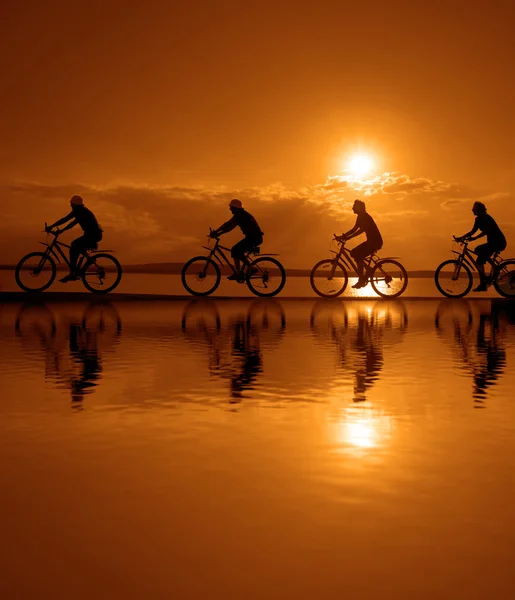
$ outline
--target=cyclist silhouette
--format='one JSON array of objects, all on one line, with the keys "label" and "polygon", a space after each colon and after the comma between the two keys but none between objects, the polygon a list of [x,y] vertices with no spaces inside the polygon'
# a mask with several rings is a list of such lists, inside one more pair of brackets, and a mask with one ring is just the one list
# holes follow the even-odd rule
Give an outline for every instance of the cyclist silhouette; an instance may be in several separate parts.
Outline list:
[{"label": "cyclist silhouette", "polygon": [[255,218],[243,208],[242,202],[238,199],[232,199],[229,205],[230,210],[233,215],[231,219],[222,225],[216,230],[211,233],[211,237],[215,237],[233,230],[238,225],[245,237],[233,246],[231,250],[231,255],[234,261],[236,272],[230,275],[227,279],[243,282],[241,271],[241,262],[248,266],[248,261],[245,255],[251,249],[262,244],[263,240],[263,234]]},{"label": "cyclist silhouette", "polygon": [[380,250],[383,245],[383,239],[375,222],[371,215],[367,213],[365,203],[359,199],[355,199],[352,210],[357,216],[356,222],[353,228],[342,235],[343,240],[348,240],[365,233],[367,237],[366,241],[353,248],[350,252],[353,257],[356,261],[358,280],[352,287],[358,289],[366,286],[368,279],[364,274],[364,261],[366,257]]},{"label": "cyclist silhouette", "polygon": [[76,280],[80,277],[77,272],[77,262],[81,253],[90,249],[96,249],[102,238],[102,231],[93,212],[84,205],[83,198],[75,194],[70,200],[71,212],[61,219],[51,225],[46,227],[46,231],[50,232],[55,228],[65,223],[70,222],[67,226],[61,230],[61,233],[68,230],[79,224],[85,234],[72,241],[70,248],[70,273],[60,280],[63,283]]},{"label": "cyclist silhouette", "polygon": [[[474,250],[477,256],[476,264],[480,277],[480,284],[472,291],[477,292],[487,291],[489,282],[485,274],[485,265],[488,260],[494,253],[504,251],[507,245],[506,239],[496,222],[491,215],[487,214],[486,206],[481,202],[475,202],[472,209],[473,214],[476,216],[472,230],[462,236],[457,238],[458,242],[466,239],[473,241],[485,236],[487,237],[487,243],[478,245]],[[472,238],[477,231],[481,232]]]}]

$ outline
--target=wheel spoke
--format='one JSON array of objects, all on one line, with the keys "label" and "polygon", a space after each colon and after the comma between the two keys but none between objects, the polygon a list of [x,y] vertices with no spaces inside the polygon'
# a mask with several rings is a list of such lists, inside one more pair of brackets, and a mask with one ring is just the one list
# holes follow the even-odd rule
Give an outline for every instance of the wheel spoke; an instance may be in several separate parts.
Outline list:
[{"label": "wheel spoke", "polygon": [[26,291],[42,291],[48,288],[54,282],[56,271],[55,263],[45,253],[39,252],[28,254],[28,255],[21,259],[16,268],[15,277],[20,288]]},{"label": "wheel spoke", "polygon": [[277,294],[284,288],[286,277],[284,269],[280,263],[276,259],[268,257],[261,257],[252,262],[248,268],[246,280],[248,288],[256,295],[269,297]]},{"label": "wheel spoke", "polygon": [[509,298],[515,298],[515,261],[507,261],[501,265],[496,279],[494,283],[497,292],[503,296]]},{"label": "wheel spoke", "polygon": [[205,257],[196,257],[187,262],[184,267],[181,276],[183,285],[188,292],[197,296],[204,296],[213,293],[219,285],[221,276],[218,266],[211,260]]},{"label": "wheel spoke", "polygon": [[318,262],[313,268],[310,275],[310,282],[313,289],[319,296],[327,298],[334,298],[342,294],[347,285],[348,279],[347,273],[341,264],[337,263],[336,266],[334,260],[329,259]]},{"label": "wheel spoke", "polygon": [[396,261],[392,260],[385,260],[378,263],[374,271],[370,280],[374,291],[381,296],[386,297],[397,297],[403,293],[407,287],[408,279],[407,273],[402,265]]},{"label": "wheel spoke", "polygon": [[98,253],[91,257],[88,261],[82,273],[82,279],[84,284],[87,289],[95,293],[106,293],[113,290],[118,284],[121,278],[121,268],[117,260],[112,255]]},{"label": "wheel spoke", "polygon": [[441,264],[437,269],[435,273],[435,283],[440,292],[445,296],[450,297],[462,297],[468,293],[472,285],[472,275],[466,265],[454,260],[449,260]]}]

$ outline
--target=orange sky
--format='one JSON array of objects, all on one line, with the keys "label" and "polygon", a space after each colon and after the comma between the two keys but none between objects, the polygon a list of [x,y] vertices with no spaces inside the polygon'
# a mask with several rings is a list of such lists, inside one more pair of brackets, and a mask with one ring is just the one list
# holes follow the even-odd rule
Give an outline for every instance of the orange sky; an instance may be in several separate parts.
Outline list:
[{"label": "orange sky", "polygon": [[[10,2],[0,8],[0,66],[2,70],[0,157],[2,208],[0,262],[15,262],[22,253],[36,248],[42,221],[54,221],[66,210],[68,197],[77,190],[98,215],[109,247],[116,245],[121,260],[135,262],[182,260],[196,253],[204,232],[227,218],[226,199],[238,195],[265,229],[265,249],[282,253],[286,266],[310,266],[327,252],[328,235],[353,225],[350,202],[364,191],[330,177],[341,175],[341,157],[358,148],[372,151],[377,158],[377,175],[364,198],[385,236],[384,254],[401,254],[409,268],[430,268],[448,255],[450,233],[467,231],[471,221],[470,204],[482,197],[511,240],[515,238],[514,173],[515,144],[514,85],[511,77],[515,43],[512,32],[514,11],[508,3],[432,2],[259,1],[145,2],[86,1]],[[123,247],[129,235],[131,248]]]}]

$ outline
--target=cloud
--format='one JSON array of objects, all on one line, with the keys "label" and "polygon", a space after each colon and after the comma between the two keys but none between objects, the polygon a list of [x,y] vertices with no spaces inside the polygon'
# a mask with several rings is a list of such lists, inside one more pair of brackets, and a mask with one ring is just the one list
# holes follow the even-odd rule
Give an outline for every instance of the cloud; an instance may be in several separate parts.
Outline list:
[{"label": "cloud", "polygon": [[[385,173],[365,181],[359,181],[347,176],[330,177],[318,185],[292,190],[279,183],[261,188],[237,189],[171,186],[167,187],[124,185],[104,187],[77,184],[45,185],[34,182],[6,183],[0,186],[3,201],[0,228],[0,263],[15,263],[23,254],[36,248],[45,222],[54,222],[69,210],[68,200],[73,194],[80,193],[94,212],[105,231],[103,245],[115,249],[122,263],[183,261],[200,252],[210,226],[217,227],[231,216],[226,206],[232,198],[239,197],[258,220],[265,233],[264,250],[280,253],[284,264],[291,267],[308,267],[327,255],[332,234],[350,229],[356,221],[351,209],[354,198],[360,197],[366,201],[368,210],[376,219],[385,240],[384,252],[401,256],[408,268],[432,268],[447,256],[450,236],[454,233],[462,233],[472,222],[471,214],[463,205],[479,199],[490,206],[500,224],[515,221],[515,211],[509,195],[496,191],[473,190],[456,184],[422,178],[410,178],[407,174]],[[233,232],[226,237],[228,246],[239,239],[239,232]],[[73,238],[73,231],[65,235]]]}]

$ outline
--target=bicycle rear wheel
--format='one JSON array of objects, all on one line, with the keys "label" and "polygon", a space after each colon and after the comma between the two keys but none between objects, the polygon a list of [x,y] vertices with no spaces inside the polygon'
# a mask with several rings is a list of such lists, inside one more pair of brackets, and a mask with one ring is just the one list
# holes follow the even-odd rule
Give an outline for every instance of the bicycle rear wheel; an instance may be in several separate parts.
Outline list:
[{"label": "bicycle rear wheel", "polygon": [[472,287],[473,279],[472,274],[469,268],[466,264],[461,264],[456,260],[448,260],[441,263],[437,268],[434,275],[435,285],[441,294],[449,298],[461,298],[467,295]]},{"label": "bicycle rear wheel", "polygon": [[494,287],[499,294],[506,298],[515,298],[515,259],[502,262],[498,268],[496,277],[493,283]]},{"label": "bicycle rear wheel", "polygon": [[326,259],[318,262],[313,268],[310,274],[310,283],[312,288],[316,294],[324,298],[335,298],[339,296],[345,291],[348,281],[348,275],[344,266],[339,262],[335,264],[335,259]]},{"label": "bicycle rear wheel", "polygon": [[18,262],[15,272],[15,279],[19,287],[23,290],[29,292],[40,292],[45,290],[52,285],[56,276],[56,265],[53,259],[45,253],[41,252],[34,252],[26,255]]},{"label": "bicycle rear wheel", "polygon": [[184,265],[181,275],[181,280],[184,287],[189,293],[195,296],[207,296],[214,292],[219,286],[221,279],[221,274],[218,265],[212,260],[206,257],[198,256],[191,259]]},{"label": "bicycle rear wheel", "polygon": [[122,276],[122,268],[118,260],[112,255],[105,253],[100,253],[89,256],[81,275],[84,286],[93,293],[99,293],[104,294],[110,292],[118,286]]},{"label": "bicycle rear wheel", "polygon": [[408,275],[404,267],[400,262],[390,259],[385,259],[377,262],[370,278],[370,282],[375,292],[380,296],[386,298],[397,298],[406,290],[408,283]]},{"label": "bicycle rear wheel", "polygon": [[274,258],[265,256],[257,259],[252,262],[247,269],[246,282],[249,289],[256,295],[262,297],[271,297],[277,295],[284,287],[286,280],[286,274],[284,268],[280,262]]}]

